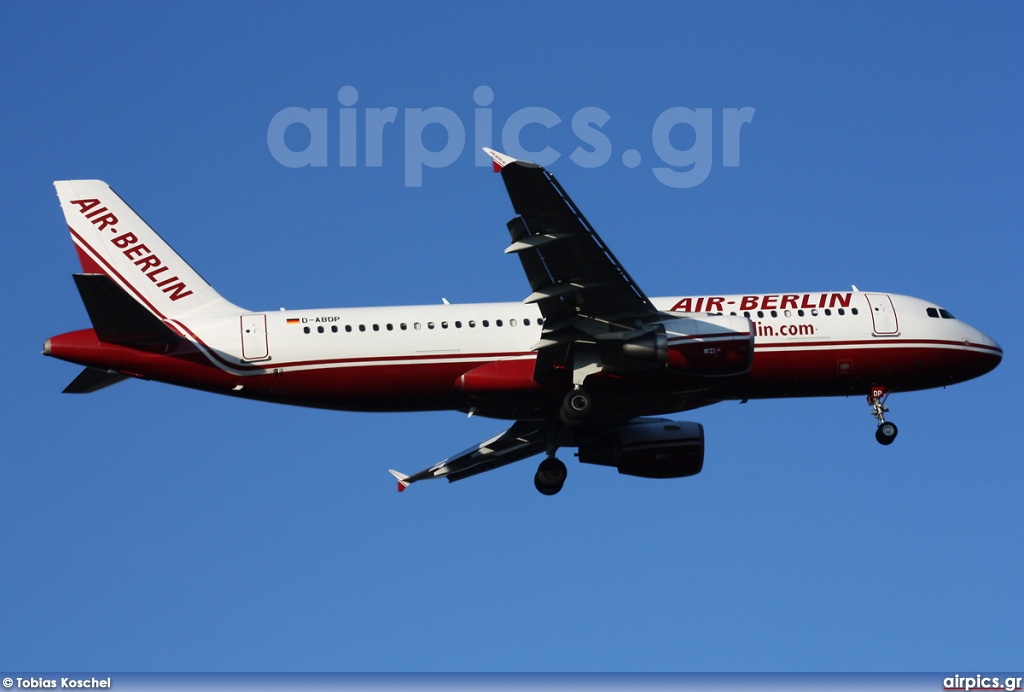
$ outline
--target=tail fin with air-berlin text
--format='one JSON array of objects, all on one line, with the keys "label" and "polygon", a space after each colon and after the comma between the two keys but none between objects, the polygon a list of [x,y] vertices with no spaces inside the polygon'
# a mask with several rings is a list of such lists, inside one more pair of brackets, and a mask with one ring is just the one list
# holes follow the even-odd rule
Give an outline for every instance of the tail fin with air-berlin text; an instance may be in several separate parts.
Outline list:
[{"label": "tail fin with air-berlin text", "polygon": [[223,298],[208,284],[126,203],[104,182],[97,180],[74,180],[70,181],[56,181],[54,185],[85,275],[104,275],[159,320],[175,320],[194,315],[229,314],[244,311]]}]

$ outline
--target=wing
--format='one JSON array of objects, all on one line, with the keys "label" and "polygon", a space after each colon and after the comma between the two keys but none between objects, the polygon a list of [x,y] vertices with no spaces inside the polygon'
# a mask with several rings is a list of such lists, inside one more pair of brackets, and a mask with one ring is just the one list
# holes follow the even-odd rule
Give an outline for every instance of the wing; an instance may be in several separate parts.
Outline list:
[{"label": "wing", "polygon": [[546,449],[546,433],[543,425],[533,422],[517,422],[509,429],[454,456],[448,458],[411,476],[406,475],[394,470],[389,471],[398,481],[398,489],[400,493],[412,483],[425,479],[445,477],[451,482],[494,469],[537,454]]},{"label": "wing", "polygon": [[594,360],[592,356],[581,356],[590,345],[612,332],[639,336],[646,332],[645,325],[656,322],[663,317],[616,258],[550,172],[535,164],[519,161],[487,148],[502,176],[517,216],[507,223],[513,242],[506,252],[518,254],[533,292],[524,302],[538,304],[544,319],[542,338],[535,348],[538,352],[535,378],[539,380],[551,374],[553,366],[566,366],[581,374],[574,377],[578,384],[588,371],[585,364]]}]

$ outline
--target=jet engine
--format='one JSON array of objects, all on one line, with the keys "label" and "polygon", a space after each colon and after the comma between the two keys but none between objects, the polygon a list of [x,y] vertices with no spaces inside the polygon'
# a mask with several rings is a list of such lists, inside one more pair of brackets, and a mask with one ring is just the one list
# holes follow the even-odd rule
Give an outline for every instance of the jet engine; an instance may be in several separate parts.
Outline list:
[{"label": "jet engine", "polygon": [[702,317],[678,318],[664,322],[668,344],[668,367],[701,376],[722,376],[743,374],[749,370],[752,364],[754,352],[754,332],[750,320],[744,317],[719,315],[707,315]]},{"label": "jet engine", "polygon": [[600,357],[607,370],[617,372],[661,368],[665,367],[691,375],[705,377],[736,375],[746,373],[752,364],[754,336],[750,321],[744,317],[720,315],[704,315],[697,317],[669,318],[640,333],[613,332],[597,338]]},{"label": "jet engine", "polygon": [[665,419],[639,419],[623,425],[614,427],[579,445],[578,456],[579,462],[616,467],[621,474],[650,478],[675,478],[695,475],[702,470],[704,453],[704,436],[702,424],[692,422],[682,422]]}]

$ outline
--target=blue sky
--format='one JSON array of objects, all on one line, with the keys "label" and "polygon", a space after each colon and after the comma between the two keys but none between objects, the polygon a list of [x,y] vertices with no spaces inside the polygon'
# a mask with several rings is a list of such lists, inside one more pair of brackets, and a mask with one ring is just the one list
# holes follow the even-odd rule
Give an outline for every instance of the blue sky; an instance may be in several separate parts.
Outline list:
[{"label": "blue sky", "polygon": [[[5,670],[238,671],[575,671],[970,670],[1024,668],[1020,360],[1022,133],[1021,4],[899,3],[558,4],[112,3],[13,3],[0,6],[4,206],[7,246],[0,283],[11,326],[0,345],[7,367],[0,463],[0,667]],[[889,449],[878,446],[863,398],[724,403],[680,417],[704,423],[708,442],[704,472],[691,479],[652,482],[569,461],[569,482],[555,499],[533,489],[534,459],[456,484],[424,483],[399,496],[387,468],[416,471],[501,430],[504,423],[449,413],[371,415],[288,409],[132,380],[87,397],[60,394],[79,368],[39,356],[45,337],[89,325],[70,276],[79,267],[50,181],[98,177],[112,184],[225,298],[251,309],[519,300],[529,291],[517,261],[502,254],[512,211],[499,177],[474,165],[474,91],[489,87],[494,134],[521,108],[547,109],[562,122],[522,130],[523,147],[560,153],[550,168],[648,295],[877,290],[927,297],[996,338],[1008,353],[998,370],[968,384],[889,399],[901,436]],[[677,107],[712,109],[711,170],[699,185],[675,189],[658,181],[653,127],[660,114]],[[448,108],[466,128],[467,145],[450,166],[423,169],[421,187],[406,186],[409,109]],[[328,110],[328,165],[288,168],[274,159],[266,138],[273,116],[288,107]],[[339,89],[355,86],[360,129],[369,109],[397,107],[397,121],[385,129],[380,167],[366,166],[363,130],[357,166],[339,166]],[[595,169],[575,164],[572,116],[586,107],[604,110],[611,159]],[[721,122],[726,108],[755,108],[739,139],[740,166],[725,166]],[[674,127],[669,145],[681,151],[699,143],[692,129]],[[422,131],[427,147],[442,150],[445,130],[434,124]],[[287,144],[300,149],[308,136],[292,127]],[[622,163],[630,148],[641,158],[633,169]]]}]

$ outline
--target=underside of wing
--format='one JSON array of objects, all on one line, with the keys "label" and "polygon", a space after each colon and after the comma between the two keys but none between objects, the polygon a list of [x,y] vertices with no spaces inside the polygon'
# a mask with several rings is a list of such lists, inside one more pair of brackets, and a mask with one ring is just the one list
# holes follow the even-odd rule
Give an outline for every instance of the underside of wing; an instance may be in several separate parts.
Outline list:
[{"label": "underside of wing", "polygon": [[408,476],[394,470],[390,471],[398,480],[399,493],[414,482],[434,478],[446,478],[450,481],[455,481],[503,466],[537,454],[546,449],[546,432],[543,424],[532,422],[517,422],[509,429],[489,439],[459,453],[415,474]]}]

